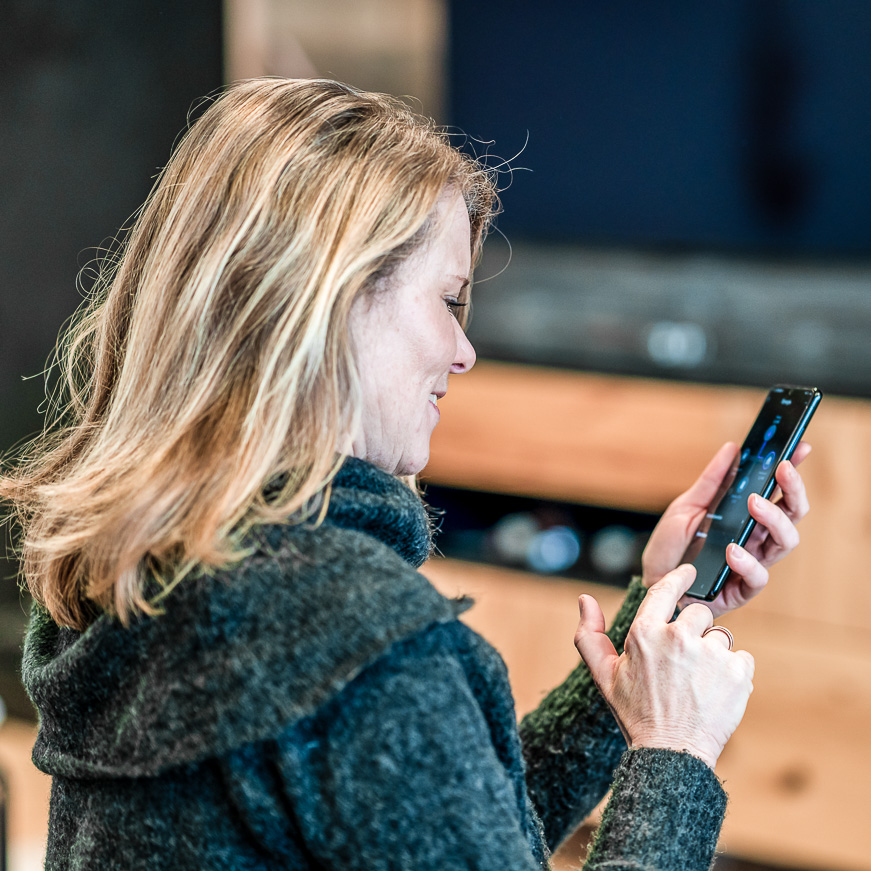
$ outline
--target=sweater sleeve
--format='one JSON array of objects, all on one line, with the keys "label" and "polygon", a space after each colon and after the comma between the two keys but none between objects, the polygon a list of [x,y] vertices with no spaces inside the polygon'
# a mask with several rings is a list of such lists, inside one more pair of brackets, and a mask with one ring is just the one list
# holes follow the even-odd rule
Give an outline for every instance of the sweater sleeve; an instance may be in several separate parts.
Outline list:
[{"label": "sweater sleeve", "polygon": [[714,773],[703,761],[688,753],[661,749],[640,749],[626,751],[616,773],[612,793],[583,871],[700,871],[706,871],[711,867],[726,806],[726,795]]},{"label": "sweater sleeve", "polygon": [[[541,704],[521,721],[520,730],[529,793],[543,824],[548,846],[553,851],[588,816],[608,791],[621,755],[626,749],[626,742],[606,702],[599,692],[586,666],[581,662],[564,682],[545,697]],[[620,652],[629,628],[646,591],[638,578],[631,583],[623,604],[607,634]]]},{"label": "sweater sleeve", "polygon": [[[245,828],[279,867],[324,867],[356,871],[400,868],[418,871],[507,871],[533,871],[549,868],[541,831],[523,780],[519,738],[510,717],[512,742],[498,732],[499,717],[488,721],[480,704],[490,698],[486,689],[472,687],[482,674],[466,670],[454,654],[449,628],[443,627],[403,642],[359,675],[322,710],[264,745],[249,746],[225,763],[226,789]],[[587,871],[701,871],[715,844],[724,798],[713,773],[696,758],[664,749],[626,752],[617,773],[617,780]]]},{"label": "sweater sleeve", "polygon": [[[687,753],[655,749],[626,750],[625,740],[586,667],[581,663],[563,684],[547,696],[539,707],[525,718],[520,726],[530,795],[541,818],[549,848],[553,850],[584,820],[612,786],[612,791],[584,871],[706,871],[712,862],[726,806],[726,796],[715,774],[702,761]],[[608,634],[619,652],[646,591],[638,579],[634,579]]]},{"label": "sweater sleeve", "polygon": [[534,816],[521,813],[527,800],[521,776],[514,779],[499,758],[489,728],[458,660],[420,640],[404,643],[401,652],[388,655],[357,677],[322,713],[279,742],[277,765],[287,805],[293,809],[294,827],[317,867],[372,871],[390,868],[442,871],[476,868],[480,871],[531,871],[547,867],[547,857],[534,855],[534,842],[541,848],[540,834],[523,830]]}]

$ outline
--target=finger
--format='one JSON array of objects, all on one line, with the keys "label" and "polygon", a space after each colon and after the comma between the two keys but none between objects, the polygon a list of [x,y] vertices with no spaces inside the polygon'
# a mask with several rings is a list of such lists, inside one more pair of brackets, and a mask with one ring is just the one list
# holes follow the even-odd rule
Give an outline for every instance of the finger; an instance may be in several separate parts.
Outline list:
[{"label": "finger", "polygon": [[[790,461],[794,469],[805,460],[812,450],[812,447],[808,442],[801,441],[794,451]],[[779,485],[770,496],[771,501],[777,501],[780,497],[782,491]],[[804,512],[807,513],[807,508]]]},{"label": "finger", "polygon": [[732,542],[726,549],[726,561],[732,571],[742,579],[746,587],[747,598],[751,598],[763,590],[769,581],[769,573],[766,567],[756,558],[744,548]]},{"label": "finger", "polygon": [[769,537],[778,549],[785,552],[793,550],[799,544],[799,534],[793,521],[779,505],[774,504],[757,494],[753,494],[748,500],[748,509],[752,517],[763,527],[767,530]]},{"label": "finger", "polygon": [[693,602],[682,609],[675,622],[683,624],[695,635],[702,635],[704,631],[711,627],[714,618],[710,608],[699,602]]},{"label": "finger", "polygon": [[580,619],[575,636],[575,646],[591,673],[594,680],[600,687],[609,683],[609,677],[618,656],[614,645],[605,633],[605,619],[598,602],[592,596],[580,595],[579,600]]},{"label": "finger", "polygon": [[804,441],[800,441],[791,458],[792,464],[796,466],[800,465],[812,451],[812,447],[810,443]]},{"label": "finger", "polygon": [[775,474],[775,478],[779,486],[782,495],[778,503],[792,520],[797,521],[803,518],[809,512],[809,504],[805,485],[801,475],[791,461],[783,461],[778,467]]},{"label": "finger", "polygon": [[684,564],[671,571],[650,587],[638,610],[636,619],[661,623],[667,623],[672,619],[677,603],[690,587],[695,579],[697,570],[692,565]]},{"label": "finger", "polygon": [[733,652],[735,656],[744,662],[747,672],[747,676],[751,681],[755,672],[755,659],[747,650],[735,650]]},{"label": "finger", "polygon": [[737,444],[733,442],[726,442],[717,452],[690,488],[682,495],[693,504],[706,507],[710,504],[733,465],[739,449]]},{"label": "finger", "polygon": [[711,643],[719,643],[727,650],[731,650],[733,645],[733,639],[731,633],[723,627],[711,626],[701,634],[707,639],[711,639]]}]

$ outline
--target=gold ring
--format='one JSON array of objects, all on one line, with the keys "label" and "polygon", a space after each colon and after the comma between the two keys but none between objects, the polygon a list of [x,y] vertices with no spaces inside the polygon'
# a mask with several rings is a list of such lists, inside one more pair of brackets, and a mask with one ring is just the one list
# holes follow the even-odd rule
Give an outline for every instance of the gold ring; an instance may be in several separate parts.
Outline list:
[{"label": "gold ring", "polygon": [[713,625],[704,631],[702,637],[706,637],[710,632],[717,631],[724,633],[728,640],[728,649],[732,651],[734,643],[734,638],[731,632],[726,627],[718,625]]}]

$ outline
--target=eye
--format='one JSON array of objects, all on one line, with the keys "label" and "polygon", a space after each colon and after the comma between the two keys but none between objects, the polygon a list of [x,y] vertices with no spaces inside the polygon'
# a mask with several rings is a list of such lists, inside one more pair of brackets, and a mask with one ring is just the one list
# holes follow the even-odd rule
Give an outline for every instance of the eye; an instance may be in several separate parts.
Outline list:
[{"label": "eye", "polygon": [[455,298],[446,298],[445,302],[448,308],[455,317],[458,316],[462,308],[468,306],[469,302],[460,302]]}]

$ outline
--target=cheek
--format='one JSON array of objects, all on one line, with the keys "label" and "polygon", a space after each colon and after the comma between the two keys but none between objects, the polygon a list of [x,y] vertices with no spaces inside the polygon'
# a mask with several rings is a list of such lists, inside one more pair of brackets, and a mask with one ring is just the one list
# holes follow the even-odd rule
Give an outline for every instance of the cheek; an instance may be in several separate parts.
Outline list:
[{"label": "cheek", "polygon": [[456,359],[458,348],[458,333],[460,329],[459,323],[451,313],[447,318],[443,318],[440,322],[437,343],[437,361],[441,371],[447,371]]},{"label": "cheek", "polygon": [[408,390],[423,387],[435,389],[443,375],[448,372],[456,353],[457,344],[451,323],[436,319],[429,321],[429,329],[416,331],[414,335],[408,337],[402,361],[398,364],[398,368],[404,369],[405,379],[399,389]]}]

